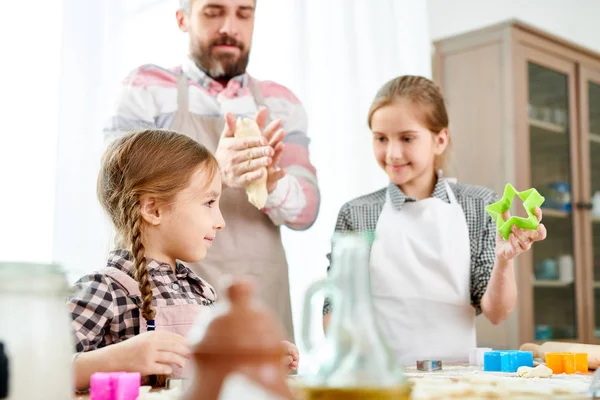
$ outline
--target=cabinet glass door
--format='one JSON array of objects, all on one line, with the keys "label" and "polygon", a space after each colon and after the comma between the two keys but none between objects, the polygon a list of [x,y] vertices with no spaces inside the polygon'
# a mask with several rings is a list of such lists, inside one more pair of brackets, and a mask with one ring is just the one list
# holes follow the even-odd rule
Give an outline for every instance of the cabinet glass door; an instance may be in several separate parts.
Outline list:
[{"label": "cabinet glass door", "polygon": [[536,188],[546,199],[543,208],[544,223],[548,231],[547,240],[535,244],[532,250],[532,260],[533,333],[534,339],[540,341],[578,338],[580,334],[578,324],[578,298],[576,280],[576,260],[574,246],[574,219],[572,200],[575,191],[573,187],[572,152],[574,144],[572,135],[576,135],[570,103],[574,101],[572,91],[574,75],[557,66],[553,68],[553,59],[546,57],[538,61],[534,58],[527,61],[528,88],[529,146],[531,188]]},{"label": "cabinet glass door", "polygon": [[587,241],[591,255],[590,266],[593,279],[593,301],[592,334],[596,340],[600,340],[600,70],[594,70],[582,68],[582,81],[581,85],[582,101],[582,150],[584,154],[583,160],[586,165],[582,166],[586,171],[586,181],[584,187],[584,199],[590,199],[581,206],[586,212],[584,220],[587,224],[591,224],[591,240]]}]

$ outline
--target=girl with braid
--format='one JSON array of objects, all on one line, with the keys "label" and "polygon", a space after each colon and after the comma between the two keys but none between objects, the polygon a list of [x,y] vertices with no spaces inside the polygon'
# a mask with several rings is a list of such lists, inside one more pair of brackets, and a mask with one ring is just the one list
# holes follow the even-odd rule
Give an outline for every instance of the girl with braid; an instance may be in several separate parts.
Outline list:
[{"label": "girl with braid", "polygon": [[[187,136],[164,130],[148,130],[129,134],[113,141],[104,154],[97,187],[99,200],[115,227],[117,235],[116,249],[110,253],[105,267],[82,278],[75,285],[75,291],[68,303],[71,312],[77,351],[74,362],[76,388],[81,391],[89,387],[90,376],[96,372],[124,371],[141,373],[147,383],[160,386],[168,375],[179,377],[190,351],[185,337],[201,312],[206,311],[216,299],[214,288],[180,262],[198,262],[203,260],[216,235],[225,225],[219,206],[221,179],[218,165],[212,154],[202,145]],[[288,355],[284,361],[291,371],[298,366],[298,351],[292,343],[284,342]]]}]

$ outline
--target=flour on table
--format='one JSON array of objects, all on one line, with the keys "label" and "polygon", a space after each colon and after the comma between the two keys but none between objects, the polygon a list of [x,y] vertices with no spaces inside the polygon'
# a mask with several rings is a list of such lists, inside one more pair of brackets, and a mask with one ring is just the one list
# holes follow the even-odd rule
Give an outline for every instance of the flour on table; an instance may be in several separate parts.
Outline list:
[{"label": "flour on table", "polygon": [[418,371],[414,368],[406,368],[405,373],[414,384],[411,400],[431,400],[459,398],[476,399],[548,399],[585,399],[585,394],[591,384],[592,374],[554,375],[547,378],[533,377],[526,379],[518,377],[516,373],[492,372],[483,372],[481,367],[463,366],[444,366],[441,371],[427,372]]}]

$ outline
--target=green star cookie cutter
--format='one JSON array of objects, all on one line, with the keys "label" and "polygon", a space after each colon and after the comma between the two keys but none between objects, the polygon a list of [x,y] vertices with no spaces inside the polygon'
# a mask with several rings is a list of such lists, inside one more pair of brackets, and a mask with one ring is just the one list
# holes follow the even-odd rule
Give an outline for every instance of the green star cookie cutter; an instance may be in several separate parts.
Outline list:
[{"label": "green star cookie cutter", "polygon": [[[534,211],[535,207],[540,207],[546,199],[534,188],[519,192],[509,183],[507,183],[504,190],[503,196],[499,201],[485,207],[486,211],[497,224],[497,229],[505,240],[508,240],[513,224],[522,229],[536,230],[539,225],[539,221],[535,215]],[[511,216],[506,222],[501,215],[511,208],[515,195],[517,195],[522,201],[528,217],[526,218],[515,216]]]}]

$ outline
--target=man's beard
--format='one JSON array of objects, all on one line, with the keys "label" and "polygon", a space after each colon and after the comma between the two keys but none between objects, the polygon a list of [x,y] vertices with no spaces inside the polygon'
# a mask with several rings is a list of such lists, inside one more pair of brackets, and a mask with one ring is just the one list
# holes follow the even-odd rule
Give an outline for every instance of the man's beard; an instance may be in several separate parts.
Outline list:
[{"label": "man's beard", "polygon": [[[249,60],[249,51],[246,51],[244,45],[233,38],[227,36],[216,39],[207,46],[195,45],[192,42],[191,55],[194,62],[209,76],[214,79],[224,80],[228,80],[234,77],[245,73]],[[235,55],[227,54],[214,55],[211,51],[216,45],[229,45],[238,47],[241,52],[237,59]]]}]

